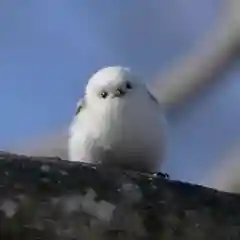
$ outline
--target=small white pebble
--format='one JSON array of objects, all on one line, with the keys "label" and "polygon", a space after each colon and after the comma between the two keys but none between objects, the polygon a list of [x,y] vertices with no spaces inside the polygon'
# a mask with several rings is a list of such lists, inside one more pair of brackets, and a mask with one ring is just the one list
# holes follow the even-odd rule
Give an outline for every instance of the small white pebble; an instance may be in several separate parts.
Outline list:
[{"label": "small white pebble", "polygon": [[112,216],[112,214],[114,210],[116,207],[116,206],[106,201],[102,201],[104,200],[100,201],[101,202],[97,204],[96,213],[95,213],[97,217],[103,221],[107,221],[109,222],[111,220]]},{"label": "small white pebble", "polygon": [[54,205],[58,204],[60,200],[60,198],[56,197],[55,197],[51,199],[51,203]]},{"label": "small white pebble", "polygon": [[135,185],[131,183],[124,183],[121,188],[122,188],[123,191],[133,191],[135,189]]},{"label": "small white pebble", "polygon": [[[64,208],[66,212],[71,213],[75,211],[81,210],[86,213],[91,215],[101,220],[102,221],[109,221],[111,220],[113,211],[116,207],[116,206],[106,201],[102,200],[99,202],[95,201],[96,194],[94,190],[89,188],[87,192],[84,196],[80,195],[76,195],[64,197],[63,204],[64,202]],[[52,203],[55,203],[54,199],[52,199]]]},{"label": "small white pebble", "polygon": [[42,180],[41,178],[42,182],[43,182],[47,183],[51,181],[47,178],[42,178]]},{"label": "small white pebble", "polygon": [[5,200],[2,205],[1,204],[0,210],[2,210],[8,218],[10,218],[16,213],[18,205],[13,201],[11,200]]},{"label": "small white pebble", "polygon": [[16,197],[16,198],[22,202],[22,201],[26,200],[27,197],[23,194],[21,194]]},{"label": "small white pebble", "polygon": [[45,164],[41,166],[41,170],[45,172],[49,172],[50,168],[50,166]]},{"label": "small white pebble", "polygon": [[96,194],[94,190],[90,189],[89,189],[86,195],[83,197],[82,204],[83,211],[84,211],[91,215],[96,217],[102,221],[110,221],[112,216],[112,213],[116,206],[106,201],[102,200],[99,202],[95,201]]},{"label": "small white pebble", "polygon": [[59,172],[63,175],[68,175],[68,173],[66,171],[62,170]]},{"label": "small white pebble", "polygon": [[131,183],[124,183],[121,188],[121,193],[122,191],[123,196],[125,196],[126,200],[128,200],[130,202],[135,202],[140,201],[141,197],[142,199],[142,194],[141,190],[138,185]]},{"label": "small white pebble", "polygon": [[155,185],[150,186],[152,187],[152,189],[156,190],[157,188],[157,186]]},{"label": "small white pebble", "polygon": [[81,206],[82,196],[80,195],[74,195],[72,196],[64,197],[64,201],[63,199],[64,204],[64,208],[67,213],[71,213],[79,210]]},{"label": "small white pebble", "polygon": [[85,210],[87,212],[91,212],[91,213],[95,211],[95,207],[96,203],[94,199],[95,199],[96,195],[95,191],[92,189],[88,189],[87,194],[83,196],[82,203],[81,203],[83,210]]}]

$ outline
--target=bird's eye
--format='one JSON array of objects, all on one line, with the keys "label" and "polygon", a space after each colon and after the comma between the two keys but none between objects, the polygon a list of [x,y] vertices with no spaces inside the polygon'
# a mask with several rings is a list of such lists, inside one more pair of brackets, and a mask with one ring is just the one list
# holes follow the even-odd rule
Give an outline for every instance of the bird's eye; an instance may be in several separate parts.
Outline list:
[{"label": "bird's eye", "polygon": [[126,88],[128,89],[132,89],[132,84],[129,82],[126,83]]},{"label": "bird's eye", "polygon": [[109,94],[105,91],[102,91],[100,94],[101,98],[106,98],[108,95]]}]

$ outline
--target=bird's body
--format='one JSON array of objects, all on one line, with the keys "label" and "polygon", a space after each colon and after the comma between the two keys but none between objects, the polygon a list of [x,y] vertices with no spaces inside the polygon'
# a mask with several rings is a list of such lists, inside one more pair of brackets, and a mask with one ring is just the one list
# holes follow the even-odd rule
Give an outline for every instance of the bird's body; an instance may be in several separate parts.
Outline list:
[{"label": "bird's body", "polygon": [[[86,94],[81,104],[80,111],[75,117],[70,127],[69,150],[69,157],[71,161],[78,161],[103,164],[141,171],[157,171],[163,159],[165,143],[165,122],[160,107],[148,91],[144,83],[142,83],[127,69],[119,67],[109,67],[101,70],[94,75],[90,80],[86,89]],[[106,97],[102,97],[102,92],[108,93]]]}]

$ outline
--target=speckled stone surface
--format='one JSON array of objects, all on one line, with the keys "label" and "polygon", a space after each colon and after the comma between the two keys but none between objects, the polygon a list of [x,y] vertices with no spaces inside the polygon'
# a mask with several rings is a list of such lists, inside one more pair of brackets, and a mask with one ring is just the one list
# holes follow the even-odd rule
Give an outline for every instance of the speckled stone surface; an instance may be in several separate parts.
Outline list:
[{"label": "speckled stone surface", "polygon": [[240,195],[220,192],[212,189],[165,179],[162,176],[132,172],[125,172],[115,169],[108,169],[98,166],[65,161],[55,158],[28,157],[4,153],[0,153],[0,239],[25,240],[35,239],[68,240],[78,239],[85,240],[122,239],[126,240],[143,239],[155,240],[162,239],[207,240],[240,239]]}]

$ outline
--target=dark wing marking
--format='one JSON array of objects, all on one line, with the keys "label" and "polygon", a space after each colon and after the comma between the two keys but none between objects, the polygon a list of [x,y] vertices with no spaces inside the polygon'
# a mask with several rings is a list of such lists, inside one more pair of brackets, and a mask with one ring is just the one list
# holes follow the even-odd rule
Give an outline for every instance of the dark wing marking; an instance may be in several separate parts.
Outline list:
[{"label": "dark wing marking", "polygon": [[159,104],[158,100],[151,94],[151,93],[147,88],[147,92],[149,96],[151,99],[152,100],[157,104]]},{"label": "dark wing marking", "polygon": [[75,114],[75,116],[79,114],[85,106],[86,104],[86,102],[84,98],[83,98],[78,102]]}]

